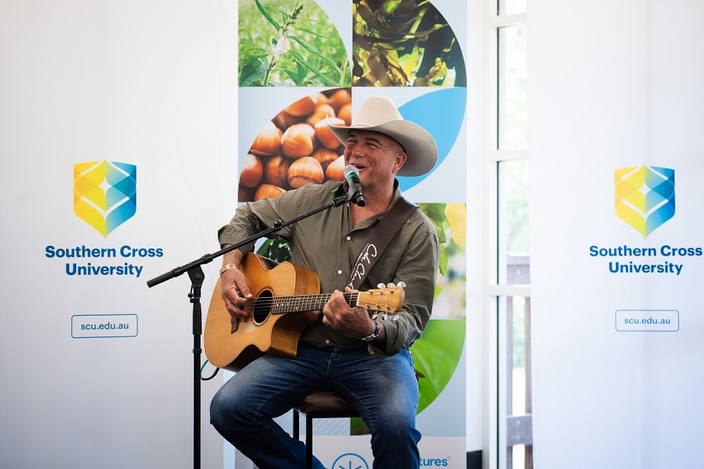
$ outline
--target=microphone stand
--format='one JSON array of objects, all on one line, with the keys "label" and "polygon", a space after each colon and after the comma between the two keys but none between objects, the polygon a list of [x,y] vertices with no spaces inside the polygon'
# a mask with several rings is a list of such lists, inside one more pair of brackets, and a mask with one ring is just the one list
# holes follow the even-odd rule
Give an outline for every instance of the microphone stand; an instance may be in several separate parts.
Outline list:
[{"label": "microphone stand", "polygon": [[148,281],[147,284],[150,288],[171,279],[179,276],[186,272],[191,280],[191,287],[188,296],[192,305],[193,323],[192,321],[193,345],[193,400],[194,412],[193,431],[194,453],[194,468],[199,469],[201,460],[200,432],[201,416],[201,394],[200,375],[201,363],[202,310],[200,301],[201,297],[201,289],[205,276],[201,266],[231,251],[274,233],[292,224],[322,211],[339,206],[350,200],[350,195],[346,194],[335,198],[329,203],[286,222],[277,219],[274,225],[239,242],[228,246],[212,254],[206,254],[184,265],[173,269]]}]

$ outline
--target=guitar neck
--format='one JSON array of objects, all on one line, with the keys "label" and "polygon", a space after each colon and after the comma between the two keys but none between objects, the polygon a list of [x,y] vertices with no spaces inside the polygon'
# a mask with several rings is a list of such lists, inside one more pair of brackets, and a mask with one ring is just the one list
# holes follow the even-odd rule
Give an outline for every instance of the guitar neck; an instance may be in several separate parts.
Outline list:
[{"label": "guitar neck", "polygon": [[[260,298],[252,300],[256,303],[255,309],[260,307],[268,309],[270,314],[284,314],[294,312],[321,311],[330,298],[332,294],[312,294],[310,295],[287,295],[275,296],[268,298]],[[359,292],[345,292],[343,295],[347,303],[352,307],[358,306]]]}]

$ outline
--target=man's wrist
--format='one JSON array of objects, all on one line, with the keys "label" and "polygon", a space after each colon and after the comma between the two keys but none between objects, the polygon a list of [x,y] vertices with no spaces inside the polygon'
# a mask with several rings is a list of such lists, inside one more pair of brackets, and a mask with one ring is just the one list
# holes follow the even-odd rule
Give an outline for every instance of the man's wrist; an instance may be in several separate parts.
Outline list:
[{"label": "man's wrist", "polygon": [[370,334],[360,339],[366,342],[371,342],[377,339],[379,336],[380,331],[381,327],[381,323],[378,321],[374,321],[375,323],[375,327],[374,331]]},{"label": "man's wrist", "polygon": [[230,264],[226,264],[221,267],[219,274],[222,278],[223,273],[224,273],[228,270],[235,268],[239,268],[239,265],[231,263]]}]

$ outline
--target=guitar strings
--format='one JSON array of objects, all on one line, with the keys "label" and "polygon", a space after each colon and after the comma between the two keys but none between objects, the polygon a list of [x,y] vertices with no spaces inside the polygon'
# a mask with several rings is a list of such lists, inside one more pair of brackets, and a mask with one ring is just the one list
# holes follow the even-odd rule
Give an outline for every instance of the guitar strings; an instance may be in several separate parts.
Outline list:
[{"label": "guitar strings", "polygon": [[[297,312],[320,311],[331,296],[331,294],[313,294],[309,295],[291,295],[269,296],[261,296],[248,300],[248,304],[255,311],[263,312],[263,310],[273,314],[281,314],[289,312]],[[360,295],[367,292],[353,291],[355,292],[343,292],[343,296],[348,305],[354,307],[359,305],[359,299]],[[367,305],[366,308],[376,311],[381,311],[390,312],[395,311],[395,306],[387,304],[377,304],[375,305]]]},{"label": "guitar strings", "polygon": [[[295,306],[299,307],[313,305],[320,306],[317,308],[308,309],[310,310],[321,309],[330,298],[331,294],[316,294],[312,295],[285,295],[269,297],[257,297],[248,301],[259,307],[273,308],[286,306],[290,307]],[[356,304],[356,300],[359,296],[359,292],[345,292],[343,295],[347,303],[351,305]]]}]

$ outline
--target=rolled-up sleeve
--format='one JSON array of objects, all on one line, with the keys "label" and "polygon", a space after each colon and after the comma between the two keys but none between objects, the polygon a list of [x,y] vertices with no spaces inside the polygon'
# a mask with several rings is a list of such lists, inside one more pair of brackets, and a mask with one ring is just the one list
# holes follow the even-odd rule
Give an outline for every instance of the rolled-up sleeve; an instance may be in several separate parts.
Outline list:
[{"label": "rolled-up sleeve", "polygon": [[369,351],[375,355],[380,356],[392,355],[397,353],[402,349],[411,346],[421,335],[430,318],[434,299],[438,260],[438,239],[437,234],[431,222],[418,212],[424,222],[419,224],[405,248],[394,277],[394,283],[403,282],[407,285],[404,289],[404,303],[401,311],[395,315],[380,319],[386,329],[386,340],[383,345],[369,344]]}]

